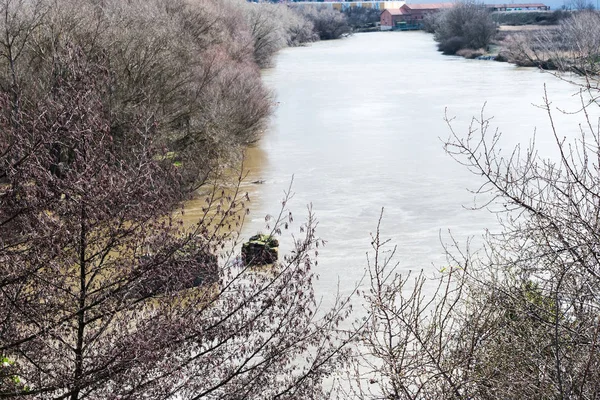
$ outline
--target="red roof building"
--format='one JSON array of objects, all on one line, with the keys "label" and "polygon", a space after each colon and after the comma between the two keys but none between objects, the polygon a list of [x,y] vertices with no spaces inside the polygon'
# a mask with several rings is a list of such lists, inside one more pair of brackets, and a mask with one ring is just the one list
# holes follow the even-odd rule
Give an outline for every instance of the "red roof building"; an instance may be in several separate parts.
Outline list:
[{"label": "red roof building", "polygon": [[455,4],[453,3],[431,3],[427,4],[405,4],[399,9],[387,9],[382,12],[380,18],[381,30],[401,29],[399,30],[420,29],[421,27],[424,16],[430,13],[439,11],[439,10],[451,7]]},{"label": "red roof building", "polygon": [[431,3],[427,4],[406,4],[401,7],[412,12],[425,11],[437,11],[441,9],[448,8],[452,7],[455,3]]},{"label": "red roof building", "polygon": [[[428,14],[452,7],[456,3],[430,3],[428,4],[404,4],[398,9],[387,9],[382,12],[380,18],[381,30],[388,30],[397,29],[402,30],[421,29],[424,17]],[[517,3],[515,4],[488,4],[484,6],[491,12],[499,11],[503,12],[510,11],[546,11],[551,8],[542,3]]]}]

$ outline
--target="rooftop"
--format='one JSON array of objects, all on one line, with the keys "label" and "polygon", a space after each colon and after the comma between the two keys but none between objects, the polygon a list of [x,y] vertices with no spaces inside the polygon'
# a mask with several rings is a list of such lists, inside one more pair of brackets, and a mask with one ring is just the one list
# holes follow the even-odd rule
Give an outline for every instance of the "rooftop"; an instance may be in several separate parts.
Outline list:
[{"label": "rooftop", "polygon": [[387,9],[384,11],[388,11],[391,15],[402,15],[407,14],[407,12],[401,9]]},{"label": "rooftop", "polygon": [[453,4],[455,3],[430,3],[428,4],[406,4],[402,7],[406,7],[412,10],[431,10],[445,8],[449,8],[455,5]]}]

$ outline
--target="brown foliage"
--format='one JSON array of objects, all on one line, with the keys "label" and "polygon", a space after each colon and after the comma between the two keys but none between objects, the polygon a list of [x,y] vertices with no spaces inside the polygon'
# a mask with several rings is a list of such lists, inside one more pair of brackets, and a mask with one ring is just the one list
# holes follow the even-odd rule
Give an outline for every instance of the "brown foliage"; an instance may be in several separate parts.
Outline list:
[{"label": "brown foliage", "polygon": [[272,66],[274,56],[277,51],[286,46],[299,46],[309,42],[317,41],[319,38],[318,34],[314,31],[313,23],[295,8],[289,7],[285,4],[276,4],[262,3],[258,4],[250,3],[246,6],[246,13],[253,40],[254,58],[257,64],[262,68]]},{"label": "brown foliage", "polygon": [[556,29],[542,29],[511,35],[503,42],[503,54],[508,61],[523,66],[538,66],[544,69],[555,69],[563,71],[571,71],[584,76],[589,75],[597,75],[600,70],[598,66],[600,51],[600,29],[598,29],[600,18],[599,13],[592,11],[580,11],[571,13],[568,17],[561,20]]},{"label": "brown foliage", "polygon": [[[239,180],[230,191],[207,190],[207,204],[198,222],[186,229],[178,218],[182,203],[232,149],[255,138],[270,107],[252,58],[252,51],[232,38],[246,34],[230,21],[220,3],[204,2],[195,8],[182,2],[76,2],[58,1],[50,3],[4,0],[1,47],[3,67],[0,101],[0,354],[13,362],[11,368],[0,366],[0,397],[59,399],[166,398],[312,398],[326,396],[321,381],[345,360],[347,337],[336,334],[336,326],[349,313],[346,301],[316,315],[311,253],[319,243],[311,213],[290,254],[270,272],[255,271],[234,261],[231,253],[249,198],[239,191]],[[291,222],[291,216],[276,220],[274,231]]]},{"label": "brown foliage", "polygon": [[110,78],[103,89],[102,101],[109,113],[111,127],[115,140],[127,143],[127,134],[139,120],[160,121],[154,133],[156,142],[177,153],[186,165],[190,180],[197,179],[199,183],[213,170],[238,153],[240,146],[256,140],[270,109],[270,96],[261,83],[259,72],[253,60],[250,34],[245,24],[237,24],[235,20],[243,21],[243,15],[232,7],[220,6],[215,2],[187,3],[183,1],[135,1],[75,2],[68,0],[48,2],[25,3],[5,0],[5,10],[13,15],[4,25],[7,35],[3,44],[5,72],[0,79],[6,89],[15,88],[31,97],[41,96],[52,87],[54,54],[67,44],[76,46],[91,60],[106,60]]},{"label": "brown foliage", "polygon": [[352,33],[352,29],[348,22],[348,19],[346,15],[336,10],[325,7],[320,7],[308,6],[308,7],[300,9],[300,11],[304,17],[311,21],[314,26],[314,30],[318,35],[321,40],[327,40],[338,39],[342,37],[350,35]]}]

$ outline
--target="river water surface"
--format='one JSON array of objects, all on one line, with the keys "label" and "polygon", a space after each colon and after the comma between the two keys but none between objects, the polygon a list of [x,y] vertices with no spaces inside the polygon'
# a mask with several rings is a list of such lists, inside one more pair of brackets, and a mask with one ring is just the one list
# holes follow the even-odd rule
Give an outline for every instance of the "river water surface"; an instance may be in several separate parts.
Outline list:
[{"label": "river water surface", "polygon": [[[292,177],[294,197],[289,206],[295,216],[297,228],[306,215],[306,205],[311,203],[319,221],[317,233],[328,243],[319,253],[317,293],[327,303],[339,285],[342,292],[349,290],[364,273],[371,232],[375,230],[381,208],[385,207],[382,234],[398,247],[399,271],[424,269],[428,276],[446,264],[442,243],[449,241],[448,231],[461,243],[472,237],[476,247],[486,229],[497,229],[496,217],[487,210],[471,211],[475,197],[466,189],[475,189],[483,182],[445,154],[442,141],[451,134],[444,120],[445,111],[455,119],[454,128],[458,133],[466,134],[471,118],[479,115],[484,105],[486,115],[493,117],[492,125],[504,133],[502,144],[508,149],[517,143],[527,146],[535,131],[537,144],[542,154],[552,155],[552,137],[546,112],[535,106],[543,103],[544,84],[555,106],[574,111],[579,104],[577,88],[547,73],[491,61],[470,60],[440,55],[430,35],[420,32],[386,32],[355,35],[342,40],[317,43],[306,47],[286,49],[278,55],[275,67],[263,73],[265,82],[272,89],[277,105],[268,130],[255,148],[249,150],[246,166],[249,170],[249,181],[262,180],[264,184],[248,185],[252,200],[251,213],[243,231],[245,238],[265,228],[264,214],[275,214]],[[557,112],[556,121],[560,135],[572,135],[583,120],[582,115],[561,115]],[[283,249],[289,248],[289,241],[283,236]]]}]

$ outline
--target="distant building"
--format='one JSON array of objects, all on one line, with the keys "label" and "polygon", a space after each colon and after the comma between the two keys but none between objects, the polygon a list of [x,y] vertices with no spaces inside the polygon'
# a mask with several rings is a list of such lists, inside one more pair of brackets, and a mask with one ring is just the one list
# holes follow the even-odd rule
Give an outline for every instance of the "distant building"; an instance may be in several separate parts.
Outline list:
[{"label": "distant building", "polygon": [[[381,30],[410,30],[421,29],[423,25],[423,19],[428,14],[452,7],[456,3],[431,3],[429,4],[405,4],[398,8],[385,9],[380,15]],[[519,3],[517,4],[489,4],[485,5],[487,9],[493,12],[522,11],[547,11],[551,8],[542,3]]]},{"label": "distant building", "polygon": [[408,30],[421,29],[422,27],[424,17],[428,14],[439,11],[439,10],[452,7],[455,3],[431,3],[429,4],[405,4],[398,9],[386,9],[381,14],[380,20],[381,24],[381,30],[393,30],[391,29]]},{"label": "distant building", "polygon": [[393,1],[377,0],[351,1],[329,0],[325,0],[323,1],[288,1],[287,4],[293,4],[300,7],[322,7],[334,9],[340,11],[356,7],[361,8],[371,8],[380,10],[389,9],[398,9],[405,4],[405,1],[391,0]]},{"label": "distant building", "polygon": [[401,8],[399,9],[386,9],[381,13],[380,20],[380,30],[391,30],[397,28],[399,23],[403,22],[402,18],[404,14]]}]

